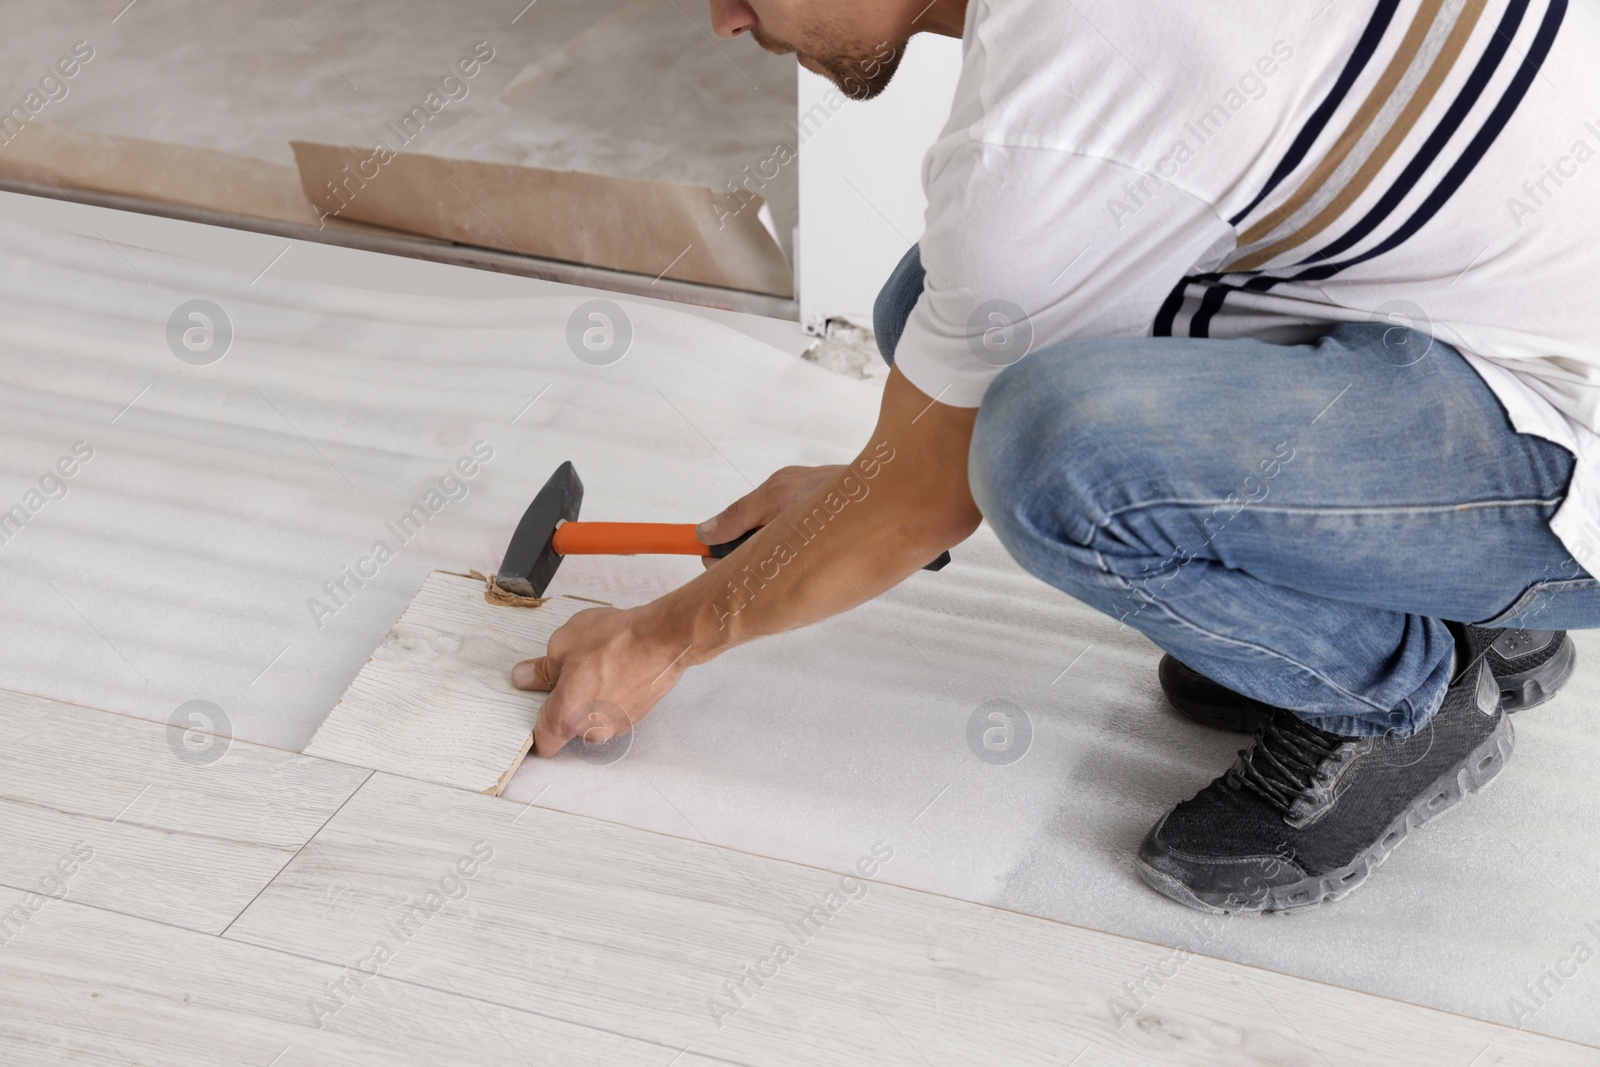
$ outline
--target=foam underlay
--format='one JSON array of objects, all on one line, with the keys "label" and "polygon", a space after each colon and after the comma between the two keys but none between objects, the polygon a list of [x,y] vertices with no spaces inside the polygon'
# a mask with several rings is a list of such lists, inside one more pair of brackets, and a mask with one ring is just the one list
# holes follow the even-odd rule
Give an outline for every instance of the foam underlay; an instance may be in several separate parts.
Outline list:
[{"label": "foam underlay", "polygon": [[[22,500],[31,485],[79,440],[95,455],[0,553],[0,685],[164,721],[186,700],[206,699],[223,707],[237,737],[298,750],[432,569],[492,569],[532,492],[561,460],[574,459],[586,483],[585,518],[691,521],[712,513],[782,464],[845,461],[868,433],[880,385],[852,380],[753,341],[746,333],[672,309],[618,299],[633,315],[634,349],[619,364],[591,367],[572,356],[564,324],[579,300],[596,294],[530,285],[531,299],[403,297],[252,274],[13,224],[0,229],[0,509]],[[1600,965],[1582,966],[1541,997],[1547,1003],[1515,1018],[1511,997],[1536,1006],[1523,984],[1570,969],[1600,916],[1599,644],[1579,634],[1582,663],[1569,689],[1552,705],[1518,717],[1516,759],[1494,788],[1407,842],[1362,891],[1338,905],[1288,918],[1205,919],[1147,890],[1129,858],[1153,820],[1231,760],[1239,740],[1181,722],[1162,705],[1154,678],[1158,650],[1136,635],[1021,573],[985,527],[954,552],[956,563],[940,573],[921,573],[879,600],[806,630],[738,649],[692,672],[637,731],[625,758],[603,767],[572,756],[528,761],[505,794],[526,801],[760,854],[842,870],[880,838],[895,847],[884,878],[918,887],[1600,1044]],[[353,564],[479,440],[493,449],[465,499],[449,503],[333,615],[315,619],[306,602]],[[693,575],[698,562],[674,558],[568,560],[552,588],[624,604],[643,602]],[[237,331],[232,350],[220,363],[190,367],[174,358],[164,336],[168,313],[185,300],[202,297],[225,307]],[[998,698],[1024,708],[1034,737],[1025,757],[1008,767],[979,760],[967,745],[974,712]]]}]

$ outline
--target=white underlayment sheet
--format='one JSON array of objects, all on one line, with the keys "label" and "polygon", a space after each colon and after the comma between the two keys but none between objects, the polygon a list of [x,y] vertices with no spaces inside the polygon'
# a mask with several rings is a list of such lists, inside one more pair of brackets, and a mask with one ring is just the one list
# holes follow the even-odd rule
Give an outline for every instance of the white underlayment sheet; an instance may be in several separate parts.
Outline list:
[{"label": "white underlayment sheet", "polygon": [[[687,521],[708,515],[780,465],[846,460],[870,428],[878,387],[821,370],[705,320],[624,300],[637,332],[632,352],[610,368],[585,365],[566,348],[565,321],[588,292],[550,287],[550,298],[482,302],[391,296],[249,275],[101,242],[12,226],[0,230],[0,510],[19,500],[79,440],[95,455],[0,553],[0,685],[163,720],[185,701],[205,698],[224,708],[238,737],[299,749],[432,568],[491,570],[531,494],[560,460],[574,459],[587,485],[586,518]],[[1593,715],[1600,644],[1580,634],[1581,670],[1556,705],[1518,717],[1518,755],[1495,788],[1406,844],[1367,887],[1345,903],[1295,918],[1211,920],[1167,902],[1136,880],[1129,854],[1158,815],[1223,769],[1239,741],[1179,721],[1158,699],[1153,646],[1021,573],[985,529],[954,552],[956,563],[821,626],[737,650],[691,674],[640,729],[620,762],[598,767],[570,755],[528,762],[506,796],[766,855],[842,870],[881,839],[895,848],[884,879],[1599,1043],[1600,964],[1581,965],[1536,1012],[1516,1020],[1509,1003],[1548,968],[1571,970],[1576,942],[1595,947],[1600,913],[1600,717]],[[636,604],[693,575],[690,559],[577,559],[565,563],[554,590]],[[179,363],[165,344],[168,313],[193,297],[224,306],[236,330],[231,352],[208,368]],[[998,698],[1026,709],[1034,732],[1027,756],[1009,767],[979,761],[966,742],[973,711]],[[482,440],[494,455],[410,544],[397,545],[387,526]],[[385,539],[398,555],[319,627],[306,601]],[[1151,992],[1141,1020],[1160,1019],[1162,978],[1129,974]]]}]

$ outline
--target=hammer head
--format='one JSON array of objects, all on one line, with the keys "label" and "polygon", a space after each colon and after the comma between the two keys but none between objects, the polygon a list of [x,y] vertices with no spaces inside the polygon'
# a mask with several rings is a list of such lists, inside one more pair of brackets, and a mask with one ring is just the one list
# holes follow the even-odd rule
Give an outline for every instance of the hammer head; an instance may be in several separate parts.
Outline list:
[{"label": "hammer head", "polygon": [[516,528],[496,577],[497,584],[509,591],[524,596],[542,597],[563,558],[553,548],[552,539],[559,522],[577,520],[583,496],[583,485],[571,461],[560,465],[535,497]]}]

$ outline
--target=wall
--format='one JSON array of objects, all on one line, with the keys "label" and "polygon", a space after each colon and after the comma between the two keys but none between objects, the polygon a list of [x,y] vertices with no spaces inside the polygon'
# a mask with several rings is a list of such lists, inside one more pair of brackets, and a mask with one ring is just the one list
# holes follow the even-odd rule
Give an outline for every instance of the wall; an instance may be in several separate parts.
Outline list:
[{"label": "wall", "polygon": [[828,318],[843,318],[870,327],[874,297],[896,263],[922,232],[925,203],[921,183],[921,159],[944,125],[959,72],[961,41],[922,34],[912,41],[898,73],[882,97],[867,103],[846,102],[834,112],[828,106],[842,99],[830,81],[799,68],[799,223],[797,243],[801,324],[810,333],[821,333]]}]

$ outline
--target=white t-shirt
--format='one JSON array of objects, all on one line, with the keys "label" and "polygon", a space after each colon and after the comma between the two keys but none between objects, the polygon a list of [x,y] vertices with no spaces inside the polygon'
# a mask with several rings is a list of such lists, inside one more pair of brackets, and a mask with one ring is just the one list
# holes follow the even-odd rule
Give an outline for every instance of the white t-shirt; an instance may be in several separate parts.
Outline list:
[{"label": "white t-shirt", "polygon": [[960,77],[950,119],[923,164],[929,205],[921,248],[927,283],[897,348],[897,366],[922,391],[950,405],[976,407],[993,377],[1020,353],[1068,339],[1165,335],[1307,341],[1338,321],[1389,321],[1410,324],[1458,348],[1505,405],[1516,429],[1565,445],[1578,459],[1568,499],[1550,525],[1581,565],[1600,574],[1600,69],[1600,2],[1557,0],[969,0]]}]

